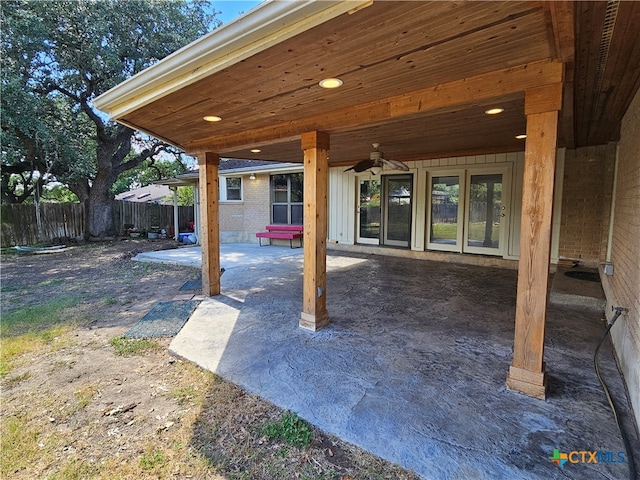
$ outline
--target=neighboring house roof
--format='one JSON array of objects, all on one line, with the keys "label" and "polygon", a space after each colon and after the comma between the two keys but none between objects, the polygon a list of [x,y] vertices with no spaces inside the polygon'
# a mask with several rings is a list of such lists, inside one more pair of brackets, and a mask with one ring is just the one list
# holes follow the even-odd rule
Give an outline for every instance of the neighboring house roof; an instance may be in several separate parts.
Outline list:
[{"label": "neighboring house roof", "polygon": [[[270,161],[265,161],[238,159],[221,159],[219,169],[219,175],[224,176],[243,174],[260,173],[280,173],[296,171],[301,171],[304,165],[297,163],[286,163]],[[164,179],[154,182],[155,184],[169,186],[186,186],[198,184],[199,178],[199,170],[191,170],[172,178]]]},{"label": "neighboring house roof", "polygon": [[132,202],[167,204],[172,204],[173,191],[168,186],[159,184],[152,184],[147,186],[121,193],[115,196],[115,200],[122,200]]}]

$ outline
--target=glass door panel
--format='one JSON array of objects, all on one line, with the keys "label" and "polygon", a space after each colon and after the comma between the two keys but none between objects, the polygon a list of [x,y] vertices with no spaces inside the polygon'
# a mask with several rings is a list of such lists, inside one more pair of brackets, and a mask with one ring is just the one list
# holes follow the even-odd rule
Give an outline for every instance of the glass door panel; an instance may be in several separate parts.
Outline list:
[{"label": "glass door panel", "polygon": [[408,175],[394,175],[392,176],[384,176],[385,207],[384,230],[384,244],[403,247],[409,247],[411,238],[412,196],[412,176]]},{"label": "glass door panel", "polygon": [[498,254],[501,250],[501,221],[504,216],[503,200],[503,173],[492,173],[488,174],[469,174],[469,184],[464,252]]},{"label": "glass door panel", "polygon": [[380,234],[381,212],[381,183],[379,179],[373,180],[359,180],[358,227],[357,243],[379,244]]},{"label": "glass door panel", "polygon": [[454,251],[461,251],[462,225],[460,218],[462,211],[460,204],[460,175],[442,175],[431,177],[430,187],[431,197],[430,224],[428,243],[430,248]]}]

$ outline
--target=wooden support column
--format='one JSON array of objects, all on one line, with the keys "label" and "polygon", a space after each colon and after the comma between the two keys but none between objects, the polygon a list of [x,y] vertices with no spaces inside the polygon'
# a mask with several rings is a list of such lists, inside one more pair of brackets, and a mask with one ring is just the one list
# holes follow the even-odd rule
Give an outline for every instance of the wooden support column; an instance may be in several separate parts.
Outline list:
[{"label": "wooden support column", "polygon": [[326,306],[326,255],[327,221],[328,162],[329,136],[325,132],[313,132],[303,133],[301,140],[301,144],[304,155],[304,266],[303,293],[303,309],[299,323],[300,327],[316,331],[329,324],[329,318]]},{"label": "wooden support column", "polygon": [[544,399],[546,395],[546,375],[544,363],[544,338],[548,292],[554,183],[557,143],[558,115],[562,102],[562,84],[555,84],[525,91],[525,112],[527,120],[520,243],[515,326],[514,353],[506,383],[509,389],[531,396]]},{"label": "wooden support column", "polygon": [[174,234],[174,240],[179,241],[179,210],[178,199],[177,186],[169,186],[173,193],[173,198]]},{"label": "wooden support column", "polygon": [[199,240],[202,252],[202,291],[204,296],[211,296],[220,294],[220,253],[219,230],[219,181],[218,176],[219,156],[211,152],[206,152],[198,155],[199,171],[200,234]]}]

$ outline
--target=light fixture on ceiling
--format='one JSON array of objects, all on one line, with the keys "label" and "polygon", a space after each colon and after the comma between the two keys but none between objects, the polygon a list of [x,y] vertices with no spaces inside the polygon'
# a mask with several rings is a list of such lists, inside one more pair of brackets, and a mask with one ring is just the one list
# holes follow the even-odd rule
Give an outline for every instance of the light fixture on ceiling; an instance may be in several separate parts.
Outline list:
[{"label": "light fixture on ceiling", "polygon": [[256,149],[251,149],[250,152],[255,153],[260,153],[261,151],[261,149],[255,148]]},{"label": "light fixture on ceiling", "polygon": [[203,120],[210,122],[218,122],[222,120],[222,118],[218,116],[209,115],[203,117]]},{"label": "light fixture on ceiling", "polygon": [[493,108],[486,110],[485,109],[485,114],[490,115],[494,115],[502,113],[505,110],[502,108],[496,107],[498,108]]},{"label": "light fixture on ceiling", "polygon": [[322,88],[330,89],[337,88],[343,85],[343,81],[341,79],[337,78],[327,78],[320,81],[319,84]]},{"label": "light fixture on ceiling", "polygon": [[518,136],[517,134],[515,138],[520,140],[525,139],[526,139],[527,135],[525,134],[519,134]]},{"label": "light fixture on ceiling", "polygon": [[255,173],[251,173],[249,177],[250,180],[255,180],[256,178],[256,177]]}]

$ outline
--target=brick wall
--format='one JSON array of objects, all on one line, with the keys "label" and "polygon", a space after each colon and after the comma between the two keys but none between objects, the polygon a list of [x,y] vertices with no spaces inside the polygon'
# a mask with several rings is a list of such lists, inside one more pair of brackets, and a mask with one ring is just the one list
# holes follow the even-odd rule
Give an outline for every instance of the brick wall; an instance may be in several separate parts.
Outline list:
[{"label": "brick wall", "polygon": [[252,233],[255,241],[255,233],[259,231],[264,231],[266,225],[270,223],[270,174],[256,174],[256,180],[250,180],[247,176],[244,189],[245,199],[244,221],[243,226],[244,231]]},{"label": "brick wall", "polygon": [[596,267],[605,255],[608,230],[611,196],[616,149],[615,143],[605,146],[587,147],[566,151],[565,159],[561,221],[559,245],[559,257],[580,260],[583,265]]},{"label": "brick wall", "polygon": [[243,188],[243,201],[238,203],[230,202],[221,202],[219,210],[220,222],[220,233],[222,243],[246,242],[258,242],[255,236],[256,232],[264,230],[265,225],[270,224],[270,191],[269,184],[270,178],[269,174],[256,174],[256,180],[251,180],[248,175],[242,176]]},{"label": "brick wall", "polygon": [[620,306],[628,308],[629,312],[618,320],[611,333],[619,365],[625,379],[634,410],[636,421],[640,426],[640,93],[637,93],[623,119],[618,150],[618,167],[615,200],[614,225],[611,254],[611,261],[614,267],[614,272],[612,276],[601,275],[607,300],[607,315],[611,317],[611,306]]}]

